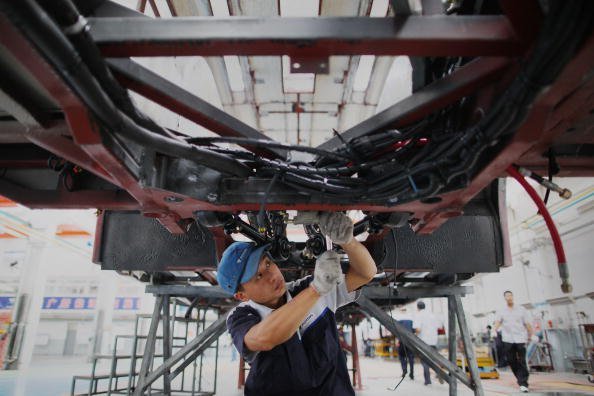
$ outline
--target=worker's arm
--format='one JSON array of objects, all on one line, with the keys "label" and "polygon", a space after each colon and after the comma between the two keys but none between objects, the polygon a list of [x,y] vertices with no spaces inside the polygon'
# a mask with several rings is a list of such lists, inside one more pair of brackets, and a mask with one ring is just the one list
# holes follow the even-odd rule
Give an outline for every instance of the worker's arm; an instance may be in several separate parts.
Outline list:
[{"label": "worker's arm", "polygon": [[498,331],[500,327],[502,322],[500,321],[502,320],[499,320],[495,321],[494,325],[493,329],[494,327],[494,329],[496,333]]},{"label": "worker's arm", "polygon": [[502,311],[498,310],[495,315],[495,319],[494,323],[493,328],[495,331],[497,333],[502,324],[503,320],[503,315]]},{"label": "worker's arm", "polygon": [[349,269],[345,278],[348,293],[357,289],[363,285],[368,283],[375,275],[377,271],[376,265],[367,248],[354,238],[353,233],[353,224],[351,218],[340,212],[324,212],[320,213],[310,212],[299,212],[294,220],[294,224],[300,224],[317,223],[322,233],[327,236],[335,243],[341,246],[349,258]]},{"label": "worker's arm", "polygon": [[371,281],[377,272],[377,267],[367,248],[354,238],[352,238],[347,244],[340,245],[347,254],[349,258],[349,268],[345,276],[345,279],[348,293],[355,290]]},{"label": "worker's arm", "polygon": [[263,320],[251,328],[246,334],[244,338],[244,345],[251,351],[267,351],[284,342],[291,338],[295,333],[310,310],[321,296],[311,285],[302,291],[290,301],[274,311]]},{"label": "worker's arm", "polygon": [[533,330],[531,324],[526,322],[524,325],[527,330],[528,343],[529,341],[530,343],[531,338],[533,334]]}]

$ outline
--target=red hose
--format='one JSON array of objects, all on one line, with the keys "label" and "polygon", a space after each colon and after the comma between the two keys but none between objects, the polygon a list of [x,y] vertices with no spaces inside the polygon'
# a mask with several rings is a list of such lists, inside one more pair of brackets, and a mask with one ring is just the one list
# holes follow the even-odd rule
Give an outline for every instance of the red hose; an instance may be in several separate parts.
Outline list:
[{"label": "red hose", "polygon": [[560,276],[562,280],[562,284],[561,287],[564,293],[569,293],[571,290],[571,286],[568,281],[568,271],[566,258],[562,242],[560,236],[551,216],[546,206],[536,191],[525,179],[519,172],[514,165],[510,165],[507,169],[508,174],[521,184],[525,190],[530,196],[538,208],[539,212],[543,217],[551,236],[557,257]]}]

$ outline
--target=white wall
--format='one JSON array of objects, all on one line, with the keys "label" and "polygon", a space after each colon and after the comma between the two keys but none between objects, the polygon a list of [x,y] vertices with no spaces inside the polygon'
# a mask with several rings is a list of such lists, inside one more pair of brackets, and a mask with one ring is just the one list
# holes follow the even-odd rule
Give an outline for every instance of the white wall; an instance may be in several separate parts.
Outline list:
[{"label": "white wall", "polygon": [[[140,297],[140,309],[134,311],[116,310],[113,315],[114,320],[105,324],[102,350],[110,350],[115,333],[132,333],[136,313],[151,313],[155,302],[153,297],[144,293],[144,285],[129,277],[119,275],[112,271],[102,272],[100,266],[91,262],[92,244],[96,218],[95,211],[31,210],[19,206],[11,208],[3,208],[2,212],[32,228],[30,238],[0,239],[0,296],[13,296],[17,293],[20,275],[28,265],[25,252],[32,240],[45,242],[42,267],[47,274],[45,284],[33,285],[37,289],[42,288],[44,297],[99,297],[106,282],[115,284],[115,297]],[[86,355],[91,351],[90,344],[96,329],[96,316],[99,306],[94,309],[42,309],[33,351],[34,355],[59,355],[63,354],[68,326],[76,329],[76,343],[73,354]],[[57,224],[74,224],[81,228],[90,232],[92,236],[60,238],[54,237]]]},{"label": "white wall", "polygon": [[[479,275],[468,282],[474,286],[475,293],[464,298],[464,303],[474,331],[482,331],[486,325],[493,322],[493,312],[504,305],[503,294],[505,290],[513,291],[517,304],[529,304],[533,318],[544,317],[546,323],[550,320],[554,328],[572,328],[577,326],[577,312],[581,311],[588,315],[590,322],[594,321],[594,302],[586,293],[594,293],[594,178],[572,178],[570,179],[555,179],[559,184],[572,190],[573,198],[567,201],[561,199],[553,192],[547,205],[559,230],[565,249],[573,292],[567,295],[561,292],[555,252],[552,245],[550,236],[540,216],[536,216],[536,207],[522,188],[515,180],[508,179],[507,187],[507,201],[513,266],[502,269],[499,273]],[[542,198],[544,189],[534,184]]]}]

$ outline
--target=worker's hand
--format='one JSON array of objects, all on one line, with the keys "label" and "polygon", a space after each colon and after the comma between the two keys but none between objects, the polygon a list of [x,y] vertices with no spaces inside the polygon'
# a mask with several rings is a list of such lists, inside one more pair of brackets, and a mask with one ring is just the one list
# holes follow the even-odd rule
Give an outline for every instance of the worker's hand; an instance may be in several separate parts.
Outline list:
[{"label": "worker's hand", "polygon": [[324,295],[330,292],[343,278],[340,263],[340,255],[333,251],[326,251],[317,258],[314,273],[314,279],[311,284],[320,295]]},{"label": "worker's hand", "polygon": [[350,218],[341,212],[325,212],[320,215],[320,220],[318,224],[322,233],[330,238],[335,243],[341,245],[349,243],[353,238],[353,233],[354,225]]},{"label": "worker's hand", "polygon": [[293,224],[318,224],[322,233],[330,238],[335,244],[344,245],[351,241],[353,237],[353,230],[354,226],[350,218],[341,212],[316,212],[308,211],[304,212],[300,211],[293,220]]}]

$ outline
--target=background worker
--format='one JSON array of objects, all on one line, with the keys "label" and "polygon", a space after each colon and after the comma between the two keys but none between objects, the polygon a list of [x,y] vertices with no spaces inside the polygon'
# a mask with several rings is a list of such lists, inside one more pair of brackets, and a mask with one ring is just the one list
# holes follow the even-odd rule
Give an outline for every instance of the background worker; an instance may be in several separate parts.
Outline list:
[{"label": "background worker", "polygon": [[[417,301],[417,308],[418,311],[413,323],[414,330],[420,339],[433,348],[437,350],[438,334],[438,328],[440,327],[440,323],[434,314],[425,309],[426,307],[424,301]],[[424,385],[430,385],[431,383],[430,372],[429,365],[421,358],[424,374]],[[440,382],[444,382],[443,381],[440,377]]]},{"label": "background worker", "polygon": [[350,382],[345,359],[339,344],[334,312],[338,308],[355,300],[357,296],[356,290],[371,280],[376,273],[376,266],[367,249],[353,237],[353,222],[343,213],[315,213],[307,212],[298,214],[294,220],[294,224],[317,223],[322,232],[345,251],[349,259],[349,267],[346,276],[342,274],[339,254],[332,251],[324,252],[316,261],[314,274],[286,284],[280,270],[267,253],[267,246],[257,247],[252,243],[236,242],[227,248],[218,266],[217,278],[221,287],[242,302],[229,313],[226,324],[235,346],[251,367],[244,389],[245,395],[355,395]]},{"label": "background worker", "polygon": [[[410,380],[414,380],[414,352],[404,343],[402,339],[399,339],[398,350],[398,354],[401,365],[402,371],[402,377],[404,377],[408,372]],[[401,319],[397,321],[404,326],[409,332],[413,333],[413,321],[409,319]],[[410,366],[410,373],[407,367]]]},{"label": "background worker", "polygon": [[529,374],[526,361],[526,344],[532,337],[533,332],[530,322],[530,314],[522,307],[514,304],[513,293],[509,290],[504,292],[504,297],[506,302],[506,306],[496,313],[495,330],[501,328],[504,351],[507,358],[507,362],[510,366],[519,386],[521,392],[525,393],[529,392],[528,381]]}]

